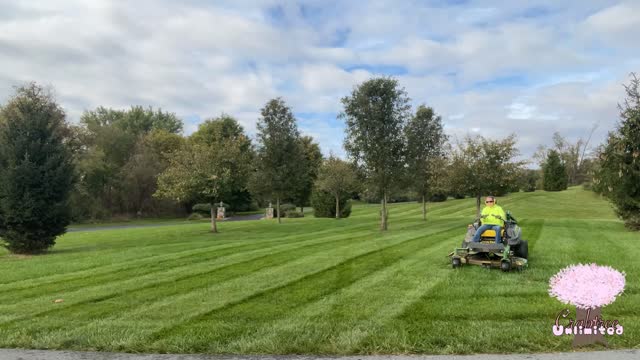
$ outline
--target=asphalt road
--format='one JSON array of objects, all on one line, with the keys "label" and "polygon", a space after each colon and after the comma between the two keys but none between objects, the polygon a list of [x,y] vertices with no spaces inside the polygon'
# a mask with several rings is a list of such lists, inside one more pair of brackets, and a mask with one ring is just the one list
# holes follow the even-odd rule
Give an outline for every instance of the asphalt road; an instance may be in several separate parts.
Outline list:
[{"label": "asphalt road", "polygon": [[342,356],[334,357],[312,356],[227,356],[193,355],[149,354],[128,354],[116,353],[82,352],[36,350],[0,349],[0,360],[156,360],[282,360],[416,360],[489,360],[493,359],[504,360],[510,359],[521,360],[596,360],[602,359],[613,360],[635,360],[640,359],[640,350],[622,350],[610,351],[533,354],[497,355],[493,354],[479,355],[455,355],[409,356],[400,355],[386,356]]}]

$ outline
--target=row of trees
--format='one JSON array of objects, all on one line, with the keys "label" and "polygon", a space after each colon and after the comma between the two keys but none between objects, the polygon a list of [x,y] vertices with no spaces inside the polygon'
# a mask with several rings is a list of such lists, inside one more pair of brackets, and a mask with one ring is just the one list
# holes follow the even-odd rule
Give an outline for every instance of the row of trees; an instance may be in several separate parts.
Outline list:
[{"label": "row of trees", "polygon": [[[48,249],[71,221],[89,218],[106,218],[121,214],[142,216],[183,213],[197,203],[207,203],[212,219],[212,231],[217,231],[214,214],[216,203],[223,201],[235,210],[247,210],[274,200],[279,223],[281,202],[293,203],[303,209],[312,199],[324,210],[317,212],[337,217],[349,214],[348,198],[354,195],[381,201],[380,229],[388,228],[388,201],[408,192],[422,203],[423,220],[427,217],[426,201],[473,196],[479,213],[481,195],[500,195],[521,189],[532,192],[541,182],[545,190],[560,190],[594,176],[593,189],[612,199],[619,215],[632,227],[640,227],[639,204],[639,80],[633,75],[621,113],[622,122],[593,160],[585,155],[589,139],[570,144],[558,134],[554,134],[554,148],[537,151],[541,171],[524,168],[525,162],[516,160],[518,155],[515,136],[499,139],[469,137],[452,144],[444,133],[442,121],[432,108],[422,105],[412,112],[408,95],[394,78],[380,77],[363,82],[342,99],[343,110],[340,115],[346,125],[345,147],[348,162],[332,156],[324,160],[317,143],[310,137],[300,135],[292,109],[280,98],[270,100],[261,110],[254,143],[235,119],[227,115],[207,120],[189,137],[182,136],[182,121],[173,114],[150,108],[134,107],[127,110],[100,108],[83,113],[79,125],[67,124],[64,113],[49,91],[33,84],[19,88],[7,104],[0,108],[0,236],[8,248],[16,252],[34,252]],[[333,201],[336,207],[327,212],[327,201]]]}]

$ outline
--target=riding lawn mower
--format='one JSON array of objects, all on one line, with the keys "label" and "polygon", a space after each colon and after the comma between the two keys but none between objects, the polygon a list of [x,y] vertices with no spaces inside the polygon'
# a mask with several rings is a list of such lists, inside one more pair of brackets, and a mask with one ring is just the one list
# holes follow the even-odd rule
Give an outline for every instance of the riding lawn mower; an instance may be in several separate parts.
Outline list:
[{"label": "riding lawn mower", "polygon": [[521,270],[527,267],[528,251],[528,242],[521,238],[522,232],[515,219],[509,211],[506,214],[507,219],[499,218],[504,221],[504,225],[501,230],[501,243],[495,243],[496,234],[494,230],[486,230],[481,234],[479,242],[473,242],[472,239],[480,226],[482,217],[476,219],[473,224],[469,225],[466,235],[460,247],[449,254],[453,268],[458,268],[466,264],[479,265],[486,268],[498,268],[506,272],[512,269]]}]

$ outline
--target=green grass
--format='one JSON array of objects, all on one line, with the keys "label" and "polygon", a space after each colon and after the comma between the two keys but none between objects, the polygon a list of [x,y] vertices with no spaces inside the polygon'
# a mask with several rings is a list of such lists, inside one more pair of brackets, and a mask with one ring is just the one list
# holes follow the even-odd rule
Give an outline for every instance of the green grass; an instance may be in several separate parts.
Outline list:
[{"label": "green grass", "polygon": [[14,347],[137,352],[274,354],[293,353],[342,354],[386,353],[492,353],[569,351],[571,337],[553,337],[551,329],[556,314],[565,307],[547,294],[548,279],[560,269],[575,262],[594,262],[611,265],[627,273],[627,291],[613,304],[603,309],[604,318],[618,319],[625,329],[623,336],[608,337],[612,348],[640,348],[640,303],[639,282],[640,234],[626,231],[607,203],[591,193],[574,188],[560,193],[518,193],[502,199],[500,203],[518,218],[530,243],[530,269],[519,273],[506,273],[474,267],[452,270],[446,254],[459,244],[474,213],[474,199],[454,200],[430,205],[427,223],[422,222],[419,204],[393,204],[390,209],[390,231],[381,234],[377,229],[378,205],[356,205],[350,219],[284,219],[281,226],[270,220],[220,223],[221,234],[211,235],[205,223],[165,227],[69,233],[60,239],[50,254],[28,257],[0,253],[0,347]]}]

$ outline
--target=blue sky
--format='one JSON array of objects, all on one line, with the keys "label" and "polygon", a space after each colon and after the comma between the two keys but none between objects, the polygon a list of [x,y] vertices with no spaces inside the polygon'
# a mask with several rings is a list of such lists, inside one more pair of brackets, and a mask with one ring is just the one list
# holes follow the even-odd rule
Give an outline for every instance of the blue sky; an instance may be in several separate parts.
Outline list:
[{"label": "blue sky", "polygon": [[396,77],[407,90],[414,106],[424,103],[434,108],[443,118],[446,130],[454,139],[476,134],[496,138],[516,133],[523,156],[530,156],[538,144],[550,144],[554,130],[573,140],[587,136],[593,124],[599,124],[593,143],[601,142],[617,120],[617,103],[623,99],[623,86],[631,71],[640,71],[640,49],[634,36],[640,26],[640,1],[461,1],[270,1],[150,1],[39,1],[19,2],[0,0],[0,102],[6,101],[14,86],[30,80],[53,86],[71,121],[77,121],[84,110],[105,106],[123,108],[132,105],[150,105],[174,112],[185,120],[185,133],[194,131],[201,120],[224,113],[233,115],[253,134],[260,109],[269,99],[280,95],[295,110],[301,131],[316,138],[325,153],[342,154],[344,124],[337,118],[341,99],[357,84],[373,76],[388,75]]}]

